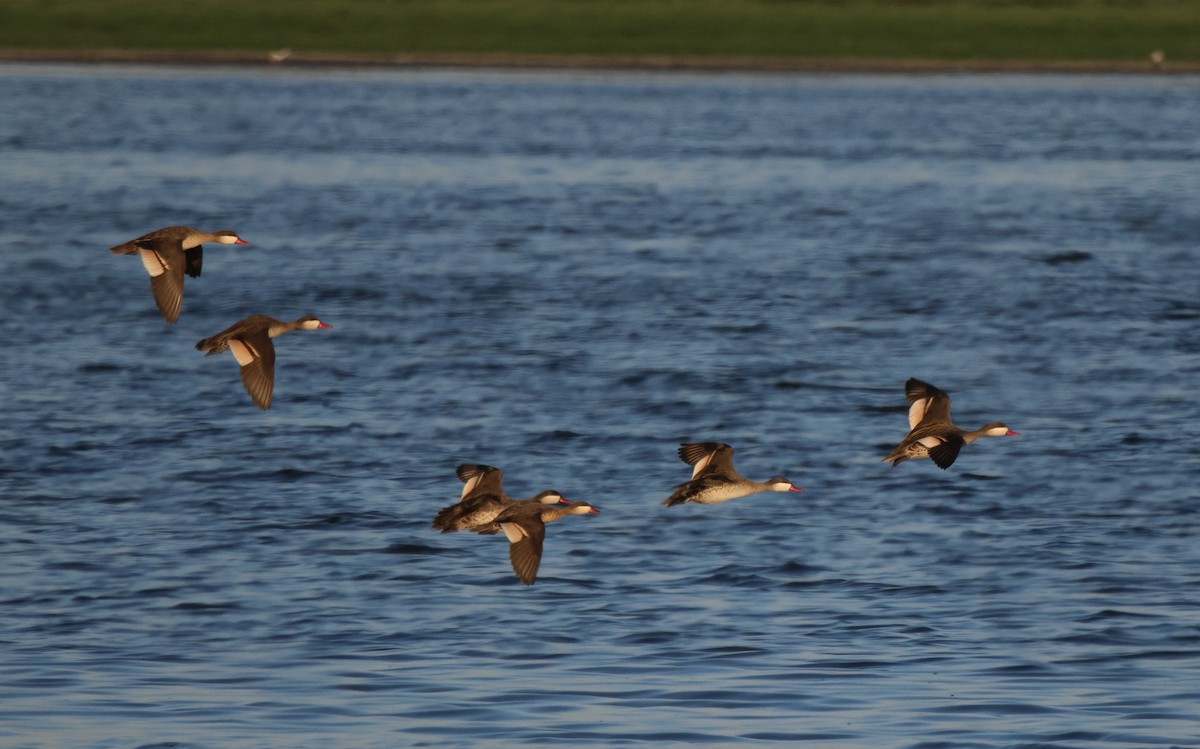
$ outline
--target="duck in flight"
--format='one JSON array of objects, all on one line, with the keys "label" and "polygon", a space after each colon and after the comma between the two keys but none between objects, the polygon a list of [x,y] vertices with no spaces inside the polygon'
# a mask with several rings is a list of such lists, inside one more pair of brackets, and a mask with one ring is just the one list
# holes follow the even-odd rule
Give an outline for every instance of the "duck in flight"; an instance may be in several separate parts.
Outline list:
[{"label": "duck in flight", "polygon": [[204,232],[185,226],[172,226],[156,230],[122,244],[110,248],[110,253],[126,255],[138,255],[150,277],[152,290],[156,304],[164,318],[172,325],[178,320],[182,305],[185,274],[194,277],[201,276],[204,243],[215,243],[229,245],[250,245],[233,231]]},{"label": "duck in flight", "polygon": [[282,321],[266,315],[257,314],[245,318],[221,332],[198,342],[195,347],[209,355],[230,351],[239,363],[242,381],[246,390],[257,405],[264,410],[269,409],[273,394],[275,353],[272,339],[294,330],[311,330],[333,327],[314,316],[309,315],[290,322]]},{"label": "duck in flight", "polygon": [[518,500],[503,492],[503,471],[492,466],[476,464],[463,464],[457,467],[457,475],[464,485],[459,503],[445,507],[439,511],[432,522],[432,528],[447,533],[465,530],[487,535],[499,533],[502,529],[496,521],[497,517],[510,508],[527,504],[542,505],[572,504],[556,490],[546,490],[528,500]]},{"label": "duck in flight", "polygon": [[765,491],[804,491],[785,477],[775,476],[763,482],[753,481],[741,475],[733,466],[734,447],[723,443],[708,442],[704,443],[683,443],[678,450],[679,457],[693,468],[692,479],[677,486],[674,491],[662,504],[672,506],[691,502],[703,504],[715,504]]},{"label": "duck in flight", "polygon": [[908,414],[910,431],[904,440],[880,462],[892,461],[893,467],[906,460],[928,458],[944,470],[954,463],[962,447],[983,437],[1020,435],[1001,422],[993,422],[973,431],[962,430],[952,422],[950,414],[951,401],[948,394],[932,385],[915,378],[909,378],[905,387],[907,401],[910,405]]}]

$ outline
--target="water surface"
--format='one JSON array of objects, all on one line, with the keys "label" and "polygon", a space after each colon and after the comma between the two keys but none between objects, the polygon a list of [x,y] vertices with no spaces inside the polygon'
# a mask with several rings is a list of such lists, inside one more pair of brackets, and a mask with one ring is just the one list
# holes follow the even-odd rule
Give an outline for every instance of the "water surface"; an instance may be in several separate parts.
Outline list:
[{"label": "water surface", "polygon": [[[8,348],[0,363],[0,514],[0,745],[16,747],[215,747],[573,746],[1074,747],[1193,746],[1200,742],[1200,560],[1197,476],[1200,285],[1200,79],[1189,77],[686,75],[4,65],[0,75],[0,322]],[[464,461],[501,466],[514,496],[553,487],[604,512],[551,525],[537,586],[517,583],[502,539],[435,534],[427,523],[460,492],[453,468]],[[106,249],[151,229],[177,223],[238,230],[252,248],[210,247],[175,327],[160,319],[140,263]],[[926,461],[892,468],[878,461],[906,432],[903,381],[914,375],[950,390],[961,425],[1004,420],[1023,436],[972,444],[945,473]],[[264,414],[249,402],[230,357],[203,358],[193,343],[256,311],[287,319],[313,312],[335,327],[279,339],[275,405]],[[747,476],[789,475],[805,494],[766,494],[715,507],[658,505],[689,472],[674,450],[689,439],[731,442]]]}]

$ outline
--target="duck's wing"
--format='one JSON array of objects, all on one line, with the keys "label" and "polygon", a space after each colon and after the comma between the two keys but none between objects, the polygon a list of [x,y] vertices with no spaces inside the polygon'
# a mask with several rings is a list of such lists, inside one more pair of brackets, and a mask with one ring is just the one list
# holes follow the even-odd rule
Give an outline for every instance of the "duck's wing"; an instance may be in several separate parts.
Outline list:
[{"label": "duck's wing", "polygon": [[188,276],[193,277],[199,277],[201,274],[203,259],[203,248],[201,244],[185,251],[186,259],[186,266],[185,270]]},{"label": "duck's wing", "polygon": [[929,458],[940,468],[944,470],[954,463],[964,443],[964,438],[956,433],[941,435],[942,441],[937,445],[929,448]]},{"label": "duck's wing", "polygon": [[911,377],[906,383],[905,389],[907,401],[910,405],[908,417],[911,430],[923,421],[952,423],[950,415],[950,397],[943,391],[927,383]]},{"label": "duck's wing", "polygon": [[502,495],[503,472],[499,469],[488,465],[472,464],[461,464],[456,470],[458,478],[465,484],[459,499],[464,499],[476,493],[484,493]]},{"label": "duck's wing", "polygon": [[156,304],[161,313],[168,322],[174,324],[177,320],[181,310],[184,289],[185,253],[181,248],[162,241],[153,245],[138,247],[138,255],[150,277],[152,289]]},{"label": "duck's wing", "polygon": [[526,585],[532,585],[536,578],[542,555],[545,527],[539,516],[523,516],[499,523],[510,543],[509,551],[511,564],[518,578]]},{"label": "duck's wing", "polygon": [[266,329],[262,329],[236,334],[230,338],[229,348],[241,366],[241,377],[246,390],[257,405],[264,410],[269,409],[272,401],[275,357],[274,347]]},{"label": "duck's wing", "polygon": [[686,443],[681,445],[678,451],[678,455],[684,462],[693,467],[693,480],[703,474],[715,473],[730,474],[734,473],[733,462],[733,454],[734,450],[729,444],[710,442],[705,443]]}]

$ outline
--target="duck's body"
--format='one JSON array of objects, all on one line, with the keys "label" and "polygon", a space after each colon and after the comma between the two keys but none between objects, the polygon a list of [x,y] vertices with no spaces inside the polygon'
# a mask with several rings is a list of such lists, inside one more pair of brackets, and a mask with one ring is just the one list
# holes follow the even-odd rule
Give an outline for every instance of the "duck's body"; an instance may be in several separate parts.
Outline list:
[{"label": "duck's body", "polygon": [[264,410],[270,407],[273,394],[275,352],[272,339],[293,330],[312,330],[332,327],[313,316],[305,316],[290,322],[281,321],[270,316],[258,314],[247,317],[219,333],[198,342],[195,347],[210,356],[229,350],[239,363],[242,378],[245,388],[255,403]]},{"label": "duck's body", "polygon": [[752,481],[738,473],[733,465],[733,448],[726,443],[683,443],[677,453],[686,464],[693,466],[692,479],[677,486],[674,492],[662,503],[668,507],[690,502],[702,504],[715,504],[766,491],[803,491],[784,476],[775,476],[763,482]]},{"label": "duck's body", "polygon": [[505,494],[502,487],[503,471],[490,465],[464,464],[458,467],[457,474],[464,484],[460,501],[439,511],[432,522],[431,527],[444,533],[465,530],[487,535],[498,533],[502,528],[494,521],[505,511],[521,505],[547,505],[570,504],[572,503],[555,490],[543,491],[531,499],[519,500]]},{"label": "duck's body", "polygon": [[566,506],[552,506],[522,503],[510,507],[496,517],[495,522],[505,534],[510,543],[509,551],[511,564],[518,578],[526,585],[532,585],[536,579],[542,555],[546,524],[570,515],[598,514],[599,510],[584,502],[576,502]]},{"label": "duck's body", "polygon": [[150,277],[152,289],[157,307],[171,325],[178,320],[182,304],[185,274],[194,277],[201,276],[204,243],[235,244],[250,245],[233,231],[204,232],[185,226],[171,226],[154,231],[130,241],[110,248],[113,254],[138,255]]},{"label": "duck's body", "polygon": [[1015,436],[1019,434],[1000,422],[993,422],[973,431],[963,430],[954,424],[950,415],[950,398],[947,393],[921,380],[912,377],[905,383],[906,397],[909,403],[909,416],[910,431],[904,440],[880,462],[892,461],[893,467],[906,460],[928,458],[944,470],[954,463],[962,447],[983,437],[994,436]]}]

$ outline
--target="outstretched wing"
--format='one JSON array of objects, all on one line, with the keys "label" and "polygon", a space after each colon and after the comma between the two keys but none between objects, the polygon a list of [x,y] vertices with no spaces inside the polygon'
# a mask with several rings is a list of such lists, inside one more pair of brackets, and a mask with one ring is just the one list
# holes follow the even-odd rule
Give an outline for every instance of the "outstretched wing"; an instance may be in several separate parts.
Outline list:
[{"label": "outstretched wing", "polygon": [[729,444],[710,442],[705,443],[683,443],[678,450],[679,457],[687,464],[693,466],[693,480],[704,473],[728,473],[733,472],[733,454],[734,450]]},{"label": "outstretched wing", "polygon": [[270,409],[273,393],[275,354],[272,342],[266,330],[262,330],[235,337],[230,340],[229,347],[241,367],[241,377],[246,390],[257,405],[264,410]]},{"label": "outstretched wing", "polygon": [[457,476],[465,484],[459,499],[464,499],[472,494],[483,493],[502,495],[503,472],[499,469],[488,465],[472,464],[461,464],[456,470]]},{"label": "outstretched wing", "polygon": [[950,411],[950,398],[945,392],[927,383],[915,378],[911,378],[905,383],[906,397],[910,404],[909,415],[910,431],[923,421],[936,422],[951,422]]},{"label": "outstretched wing", "polygon": [[150,276],[152,290],[157,307],[168,322],[174,324],[177,320],[181,310],[184,288],[184,270],[185,262],[183,250],[166,248],[160,244],[158,248],[142,247],[137,251],[144,267]]},{"label": "outstretched wing", "polygon": [[518,578],[526,585],[532,585],[536,578],[542,556],[545,527],[540,518],[530,517],[518,521],[502,522],[501,526],[510,543],[509,551],[511,564]]},{"label": "outstretched wing", "polygon": [[964,443],[963,437],[958,434],[948,434],[942,436],[943,441],[938,445],[929,448],[929,458],[940,468],[944,470],[954,463]]}]

